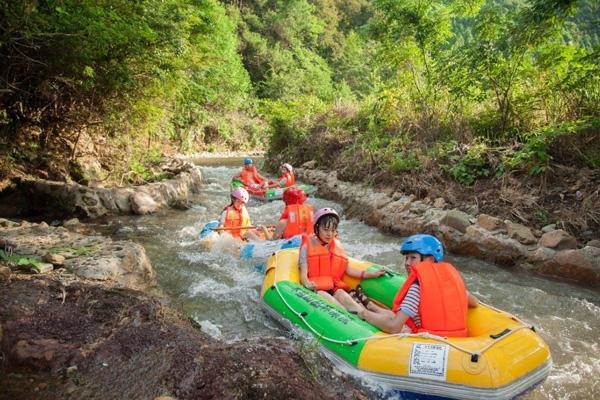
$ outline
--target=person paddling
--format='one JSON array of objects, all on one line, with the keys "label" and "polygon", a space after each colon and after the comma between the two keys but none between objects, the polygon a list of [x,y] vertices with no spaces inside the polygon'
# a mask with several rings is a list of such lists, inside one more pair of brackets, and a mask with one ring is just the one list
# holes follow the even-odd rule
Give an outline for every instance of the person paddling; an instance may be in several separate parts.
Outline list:
[{"label": "person paddling", "polygon": [[[362,271],[349,266],[348,257],[337,237],[337,229],[340,219],[338,214],[333,208],[321,208],[314,215],[314,234],[303,234],[302,242],[299,252],[300,281],[307,288],[315,291],[330,302],[352,311],[358,311],[358,307],[353,305],[351,295],[347,292],[350,288],[342,279],[345,274],[357,278],[365,279],[378,277],[386,272],[383,268],[376,271]],[[344,304],[351,305],[345,308]]]},{"label": "person paddling", "polygon": [[428,332],[441,336],[456,337],[463,337],[468,335],[467,324],[467,307],[477,307],[479,302],[475,297],[467,291],[459,272],[450,264],[442,261],[444,256],[443,245],[436,237],[426,234],[418,234],[409,237],[403,242],[400,249],[405,258],[405,265],[408,275],[407,279],[394,298],[392,310],[378,306],[373,302],[368,302],[366,308],[356,303],[351,298],[349,305],[360,308],[358,315],[366,321],[388,333],[399,333],[405,330],[413,333]]},{"label": "person paddling", "polygon": [[[252,226],[248,212],[245,205],[248,202],[249,196],[248,192],[243,188],[235,188],[230,195],[231,203],[223,208],[223,211],[220,218],[219,228],[227,228],[226,231],[232,236],[241,240],[265,240],[256,229],[245,229],[244,227]],[[268,235],[266,228],[259,225],[257,229],[261,230],[266,238]]]}]

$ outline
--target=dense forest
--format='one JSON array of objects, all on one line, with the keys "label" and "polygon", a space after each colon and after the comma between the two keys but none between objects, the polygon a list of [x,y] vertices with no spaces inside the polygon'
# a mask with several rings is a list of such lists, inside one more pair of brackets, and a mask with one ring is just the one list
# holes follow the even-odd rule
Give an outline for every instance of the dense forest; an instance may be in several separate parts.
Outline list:
[{"label": "dense forest", "polygon": [[[593,0],[371,0],[235,0],[103,0],[1,0],[0,9],[0,191],[15,174],[88,182],[151,179],[150,165],[166,153],[233,149],[266,150],[272,162],[286,160],[296,165],[314,159],[319,166],[337,169],[342,178],[353,180],[394,181],[414,191],[418,180],[422,194],[445,179],[470,188],[482,181],[518,175],[545,185],[560,166],[597,171],[600,165],[600,3]],[[600,225],[597,193],[581,206],[588,215],[587,224]],[[539,224],[553,221],[543,212],[536,216]]]}]

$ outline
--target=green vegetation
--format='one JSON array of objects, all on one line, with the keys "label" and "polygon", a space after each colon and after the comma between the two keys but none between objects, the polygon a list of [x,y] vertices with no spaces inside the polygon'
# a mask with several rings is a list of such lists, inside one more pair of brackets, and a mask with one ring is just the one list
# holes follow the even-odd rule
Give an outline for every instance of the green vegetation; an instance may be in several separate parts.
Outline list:
[{"label": "green vegetation", "polygon": [[[394,176],[436,168],[462,184],[473,185],[477,180],[519,171],[535,176],[551,170],[554,162],[597,168],[600,163],[598,124],[600,113],[599,4],[590,0],[434,0],[430,1],[356,0],[271,0],[229,1],[203,0],[84,1],[66,0],[0,2],[0,135],[3,145],[0,174],[9,174],[12,166],[27,162],[48,169],[53,158],[66,158],[72,178],[84,182],[86,171],[75,162],[80,148],[89,149],[91,141],[106,168],[119,179],[135,183],[159,178],[152,173],[152,167],[166,152],[229,149],[267,149],[273,160],[285,159],[297,164],[314,159],[320,165],[342,169],[346,178],[383,173]],[[99,150],[105,142],[109,150]]]},{"label": "green vegetation", "polygon": [[30,268],[39,271],[40,265],[42,264],[42,260],[36,257],[30,257],[15,255],[8,253],[3,250],[0,250],[0,260],[1,260],[9,264],[18,268]]}]

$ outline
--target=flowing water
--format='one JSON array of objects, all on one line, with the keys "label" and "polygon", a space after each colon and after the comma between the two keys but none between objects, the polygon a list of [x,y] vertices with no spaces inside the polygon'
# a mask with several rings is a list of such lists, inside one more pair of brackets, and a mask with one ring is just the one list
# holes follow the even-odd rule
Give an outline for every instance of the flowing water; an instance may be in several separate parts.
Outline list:
[{"label": "flowing water", "polygon": [[[262,275],[254,266],[237,258],[225,251],[204,251],[199,246],[198,233],[206,221],[217,219],[223,206],[229,203],[228,189],[229,179],[239,169],[240,159],[196,160],[202,167],[204,183],[200,193],[193,198],[194,206],[186,211],[166,211],[157,215],[138,217],[124,217],[110,221],[110,229],[116,239],[130,239],[144,246],[155,269],[160,288],[172,298],[175,305],[201,325],[204,331],[223,340],[287,335],[286,331],[275,321],[262,312],[259,297]],[[551,348],[553,368],[545,382],[523,396],[524,399],[595,399],[600,398],[600,310],[600,292],[570,284],[542,279],[523,273],[509,271],[478,260],[450,256],[446,258],[459,268],[469,289],[483,302],[512,313],[533,325]],[[342,218],[339,230],[340,238],[350,256],[360,259],[367,259],[400,271],[403,265],[398,250],[403,238],[385,234],[357,220]],[[248,208],[253,224],[274,224],[284,207],[282,200],[264,203],[251,200]],[[316,207],[331,206],[344,213],[341,205],[317,197],[307,200]]]}]

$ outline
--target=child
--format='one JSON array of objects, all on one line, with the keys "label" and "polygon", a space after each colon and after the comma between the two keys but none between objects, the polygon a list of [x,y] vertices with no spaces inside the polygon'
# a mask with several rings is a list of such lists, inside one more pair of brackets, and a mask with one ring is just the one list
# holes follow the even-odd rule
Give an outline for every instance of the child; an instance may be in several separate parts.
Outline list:
[{"label": "child", "polygon": [[[321,208],[314,214],[314,234],[303,234],[299,255],[300,279],[302,284],[308,289],[315,290],[322,296],[332,303],[348,309],[350,311],[356,312],[360,310],[347,291],[350,287],[342,279],[344,274],[361,279],[378,277],[386,272],[383,268],[377,271],[361,271],[348,266],[348,258],[341,244],[337,239],[337,227],[340,221],[338,213],[333,208]],[[344,307],[343,303],[350,306]]]},{"label": "child", "polygon": [[269,181],[268,188],[280,187],[284,188],[291,187],[295,184],[295,177],[293,173],[293,167],[288,163],[283,163],[280,167],[280,171],[281,175],[277,180],[273,181]]},{"label": "child", "polygon": [[405,256],[405,265],[408,275],[407,280],[401,288],[394,299],[392,310],[382,308],[370,301],[367,305],[367,309],[361,306],[358,315],[373,325],[388,333],[400,333],[406,323],[412,333],[429,332],[440,336],[457,337],[463,337],[468,335],[467,326],[467,307],[477,307],[479,301],[465,289],[465,285],[459,273],[451,264],[442,262],[444,253],[442,244],[435,236],[424,234],[412,235],[404,241],[401,247],[401,251]]},{"label": "child", "polygon": [[[250,218],[247,210],[245,206],[249,198],[248,192],[243,188],[236,188],[230,193],[231,203],[227,206],[225,206],[221,215],[219,227],[228,228],[227,231],[232,236],[241,240],[264,240],[258,232],[254,229],[245,229],[243,228],[251,226]],[[267,234],[265,227],[258,225],[258,229],[262,230],[264,234]]]},{"label": "child", "polygon": [[259,174],[251,158],[248,157],[244,159],[244,166],[240,172],[233,176],[233,178],[241,181],[245,187],[251,190],[253,194],[257,194],[264,193],[267,183],[266,179]]},{"label": "child", "polygon": [[283,194],[283,200],[286,206],[280,217],[278,224],[276,226],[273,239],[287,239],[300,234],[313,234],[313,207],[309,204],[305,204],[306,199],[306,195],[302,188],[292,187],[287,189]]}]

